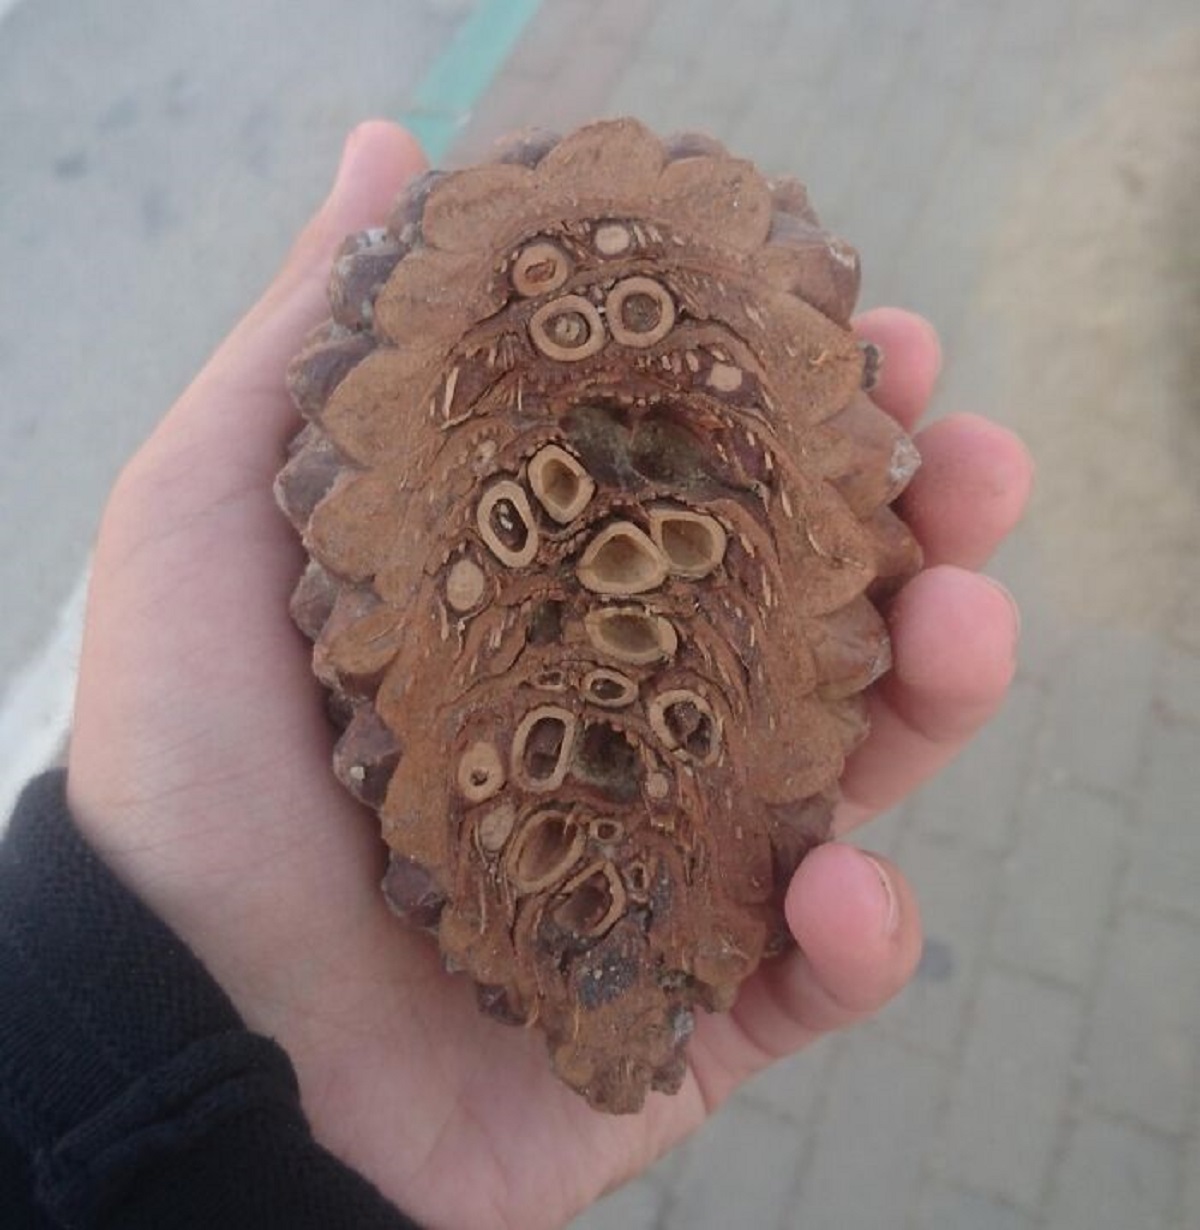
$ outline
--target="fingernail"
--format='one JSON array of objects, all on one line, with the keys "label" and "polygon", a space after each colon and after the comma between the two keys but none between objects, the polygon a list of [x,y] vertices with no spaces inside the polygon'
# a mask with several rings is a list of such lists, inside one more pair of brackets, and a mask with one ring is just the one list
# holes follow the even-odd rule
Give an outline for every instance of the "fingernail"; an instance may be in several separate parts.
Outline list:
[{"label": "fingernail", "polygon": [[936,325],[932,321],[922,316],[918,317],[924,327],[935,354],[934,375],[935,381],[939,379],[944,369],[945,356],[940,334]]},{"label": "fingernail", "polygon": [[884,934],[889,936],[895,934],[899,926],[900,918],[899,902],[889,873],[880,861],[867,853],[862,856],[871,864],[879,878],[886,901],[884,916]]},{"label": "fingernail", "polygon": [[984,574],[980,574],[989,585],[1003,596],[1009,605],[1014,619],[1015,639],[1019,641],[1021,629],[1021,611],[1016,599],[1008,587],[994,577]]},{"label": "fingernail", "polygon": [[357,146],[358,128],[350,130],[343,144],[330,195],[336,195],[348,173],[353,161],[353,155]]}]

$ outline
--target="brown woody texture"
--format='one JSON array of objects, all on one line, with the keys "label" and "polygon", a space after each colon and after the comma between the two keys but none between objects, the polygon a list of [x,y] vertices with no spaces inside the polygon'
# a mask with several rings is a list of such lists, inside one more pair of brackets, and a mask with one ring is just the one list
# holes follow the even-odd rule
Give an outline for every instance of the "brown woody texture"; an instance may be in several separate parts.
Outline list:
[{"label": "brown woody texture", "polygon": [[827,835],[844,759],[867,733],[863,691],[889,667],[889,640],[876,604],[920,566],[917,545],[889,506],[917,468],[913,444],[867,395],[880,355],[857,344],[848,324],[860,281],[857,253],[821,228],[798,181],[773,182],[703,135],[660,139],[628,119],[593,123],[561,139],[541,132],[513,138],[490,164],[413,181],[384,228],[349,237],[335,261],[330,292],[332,319],[314,333],[290,370],[289,387],[308,424],[295,439],[275,491],[311,556],[291,604],[341,731],[333,767],[349,791],[379,813],[391,861],[382,887],[394,911],[436,934],[447,967],[473,978],[483,1012],[543,1031],[555,1073],[602,1111],[637,1111],[649,1090],[678,1090],[695,1009],[728,1010],[747,975],[790,944],[781,899],[799,859]]}]

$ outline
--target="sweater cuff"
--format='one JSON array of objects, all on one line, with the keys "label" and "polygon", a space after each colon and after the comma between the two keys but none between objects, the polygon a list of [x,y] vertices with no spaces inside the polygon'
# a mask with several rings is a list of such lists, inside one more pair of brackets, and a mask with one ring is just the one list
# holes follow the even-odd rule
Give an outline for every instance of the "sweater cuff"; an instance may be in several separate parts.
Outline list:
[{"label": "sweater cuff", "polygon": [[[232,1004],[186,945],[112,875],[77,832],[65,803],[65,774],[57,770],[27,786],[0,849],[0,1125],[31,1158],[40,1206],[62,1225],[357,1225],[396,1228],[411,1225],[368,1184],[313,1142],[300,1108],[298,1085],[289,1059],[274,1042],[247,1032]],[[133,1216],[105,1220],[118,1208]]]}]

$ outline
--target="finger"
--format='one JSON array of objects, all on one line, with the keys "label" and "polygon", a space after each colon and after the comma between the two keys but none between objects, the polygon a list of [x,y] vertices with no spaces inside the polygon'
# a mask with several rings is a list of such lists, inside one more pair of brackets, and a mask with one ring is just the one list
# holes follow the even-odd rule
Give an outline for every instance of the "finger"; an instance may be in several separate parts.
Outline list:
[{"label": "finger", "polygon": [[835,831],[843,833],[900,800],[941,769],[1000,708],[1012,680],[1019,623],[1016,605],[1005,589],[991,579],[944,564],[919,574],[900,592],[888,613],[895,665],[868,699],[871,736],[848,760],[842,779],[843,802],[839,808]]},{"label": "finger", "polygon": [[776,992],[792,1019],[810,1034],[842,1028],[878,1011],[908,983],[920,958],[921,922],[915,895],[896,867],[882,857],[834,843],[818,848],[800,866],[789,888],[784,910],[800,951],[775,972]]},{"label": "finger", "polygon": [[138,458],[140,465],[162,467],[175,458],[185,480],[198,454],[214,446],[226,456],[231,432],[240,440],[239,457],[277,469],[279,448],[296,427],[296,413],[285,390],[284,371],[309,331],[328,314],[326,290],[332,257],[347,234],[381,223],[404,183],[426,165],[416,140],[399,126],[379,120],[357,126],[348,136],[331,193],[297,239],[274,280],[257,303],[228,336],[161,424]]},{"label": "finger", "polygon": [[878,308],[856,317],[853,323],[855,331],[862,340],[874,343],[883,353],[883,362],[878,382],[871,394],[874,401],[910,431],[926,409],[942,366],[941,348],[937,333],[932,324],[918,315],[896,308]]},{"label": "finger", "polygon": [[1027,503],[1033,480],[1033,461],[1020,439],[1004,428],[977,416],[959,413],[935,423],[915,437],[923,463],[899,502],[898,510],[921,542],[927,566],[947,563],[969,568],[980,568],[1019,521]]},{"label": "finger", "polygon": [[833,843],[816,848],[800,865],[791,882],[785,903],[786,918],[800,949],[761,967],[757,975],[745,984],[731,1014],[707,1017],[698,1024],[692,1066],[710,1108],[760,1068],[813,1042],[820,1034],[849,1025],[881,1009],[911,978],[921,951],[921,923],[914,892],[890,862],[847,845]]}]

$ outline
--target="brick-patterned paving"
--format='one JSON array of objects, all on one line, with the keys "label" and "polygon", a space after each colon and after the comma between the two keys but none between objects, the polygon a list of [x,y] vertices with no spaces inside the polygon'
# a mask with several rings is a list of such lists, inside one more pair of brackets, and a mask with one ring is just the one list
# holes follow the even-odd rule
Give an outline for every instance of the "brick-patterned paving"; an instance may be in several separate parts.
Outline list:
[{"label": "brick-patterned paving", "polygon": [[[1025,608],[1021,673],[1006,711],[962,761],[881,826],[877,844],[898,858],[920,891],[929,943],[914,985],[873,1024],[822,1042],[747,1088],[683,1148],[579,1219],[575,1230],[725,1230],[730,1226],[833,1230],[1182,1230],[1200,1225],[1200,823],[1200,658],[1195,555],[1181,581],[1175,629],[1089,619],[1050,596],[1037,511],[995,564]],[[865,303],[898,302],[925,312],[941,327],[949,358],[935,414],[963,406],[1003,416],[999,322],[979,306],[990,240],[1007,219],[1008,186],[1035,148],[1048,148],[1089,124],[1118,82],[1197,21],[1187,0],[846,0],[835,5],[779,0],[546,0],[515,53],[476,109],[454,156],[465,162],[515,125],[567,128],[592,115],[635,113],[660,130],[704,127],[770,170],[799,173],[829,225],[851,237],[865,257]],[[1087,407],[1064,405],[1046,411],[1080,415]]]}]

